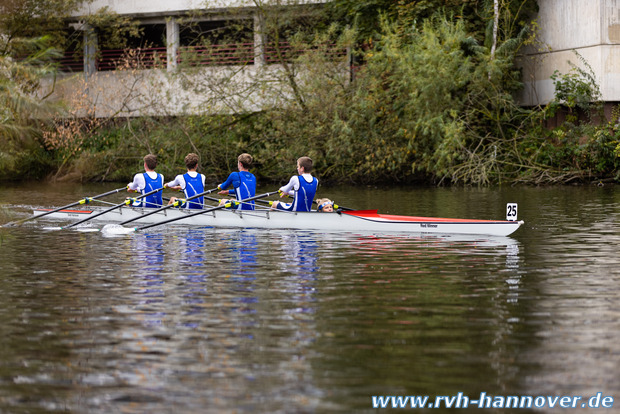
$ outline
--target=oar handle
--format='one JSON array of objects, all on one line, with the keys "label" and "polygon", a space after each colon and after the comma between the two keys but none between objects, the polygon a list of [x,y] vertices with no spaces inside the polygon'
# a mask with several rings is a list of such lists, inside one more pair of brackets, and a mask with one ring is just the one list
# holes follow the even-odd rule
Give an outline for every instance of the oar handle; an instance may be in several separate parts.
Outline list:
[{"label": "oar handle", "polygon": [[[145,226],[134,229],[136,231],[144,230],[153,227],[184,219],[188,218],[209,212],[225,208],[228,206],[226,204],[218,206],[207,209],[201,210],[197,212],[180,217],[176,217],[155,223],[150,224]],[[240,200],[241,203],[250,201],[255,200],[277,194],[277,190],[273,192],[270,192]]]},{"label": "oar handle", "polygon": [[[123,202],[115,205],[107,209],[86,218],[73,223],[63,228],[70,228],[92,219],[93,219],[111,211],[126,205],[128,200],[126,200]],[[164,187],[157,189],[141,195],[132,199],[136,200],[141,199],[148,196],[163,190]]]},{"label": "oar handle", "polygon": [[[156,209],[147,213],[131,219],[126,220],[118,224],[121,225],[126,224],[134,221],[151,215],[160,212],[169,208],[175,207],[175,205],[172,204]],[[186,201],[198,198],[207,194],[209,194],[214,191],[218,190],[217,186],[216,188],[203,192],[187,198]]]}]

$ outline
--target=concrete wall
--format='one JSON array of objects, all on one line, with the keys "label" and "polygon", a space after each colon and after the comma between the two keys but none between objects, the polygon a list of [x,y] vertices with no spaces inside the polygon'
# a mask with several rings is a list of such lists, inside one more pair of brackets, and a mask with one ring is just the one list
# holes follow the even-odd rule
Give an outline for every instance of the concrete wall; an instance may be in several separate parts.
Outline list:
[{"label": "concrete wall", "polygon": [[620,0],[539,0],[539,13],[537,19],[540,30],[538,36],[539,44],[528,48],[525,55],[520,61],[524,74],[525,89],[519,97],[519,102],[524,105],[547,104],[554,96],[554,85],[550,78],[556,69],[564,75],[571,70],[571,63],[585,69],[585,65],[580,60],[575,51],[591,66],[601,90],[603,101],[620,101]]},{"label": "concrete wall", "polygon": [[[245,7],[252,8],[256,7],[257,2],[253,0],[95,0],[89,4],[86,4],[76,15],[90,14],[104,7],[108,7],[110,10],[123,15],[141,15],[145,16],[154,15],[172,15],[192,10],[211,10],[215,11],[230,8]],[[322,3],[327,0],[284,0],[279,3],[300,4],[305,4]],[[257,4],[262,4],[267,5],[274,0],[259,0]]]},{"label": "concrete wall", "polygon": [[195,68],[188,72],[169,72],[164,69],[121,70],[95,73],[87,77],[82,74],[67,75],[56,80],[56,84],[49,83],[41,88],[41,93],[45,95],[53,86],[55,91],[54,97],[61,97],[68,102],[78,116],[93,116],[97,117],[168,116],[211,113],[227,113],[257,111],[269,106],[282,104],[284,100],[290,98],[283,70],[278,64],[261,67],[251,65],[244,67],[205,67]]},{"label": "concrete wall", "polygon": [[[91,116],[98,117],[169,116],[200,114],[223,114],[253,112],[268,108],[290,105],[293,100],[293,93],[286,73],[281,65],[272,64],[263,66],[250,65],[246,66],[200,67],[171,72],[164,69],[134,69],[103,72],[97,72],[87,77],[82,74],[66,74],[55,81],[50,80],[40,88],[40,95],[47,95],[53,87],[52,99],[61,98],[70,105],[72,113],[79,117]],[[313,76],[313,69],[296,66],[296,81],[303,86],[304,77]],[[349,77],[348,66],[343,62],[337,69],[344,80]]]}]

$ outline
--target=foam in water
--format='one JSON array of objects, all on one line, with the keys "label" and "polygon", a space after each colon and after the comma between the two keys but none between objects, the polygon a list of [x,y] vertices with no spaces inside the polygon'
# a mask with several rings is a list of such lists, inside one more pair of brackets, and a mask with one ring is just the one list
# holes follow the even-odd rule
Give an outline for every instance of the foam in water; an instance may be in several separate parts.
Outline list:
[{"label": "foam in water", "polygon": [[129,234],[135,231],[135,228],[129,228],[116,224],[106,224],[101,230],[101,232],[105,235],[122,235]]}]

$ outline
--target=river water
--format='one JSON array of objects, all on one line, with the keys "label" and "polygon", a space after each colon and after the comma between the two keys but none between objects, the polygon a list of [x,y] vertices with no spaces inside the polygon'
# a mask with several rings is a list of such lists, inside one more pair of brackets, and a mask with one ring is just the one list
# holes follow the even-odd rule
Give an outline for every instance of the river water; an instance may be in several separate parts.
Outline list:
[{"label": "river water", "polygon": [[[71,412],[77,413],[374,412],[372,396],[430,396],[466,396],[476,401],[482,392],[491,397],[520,396],[582,397],[570,412],[589,412],[581,403],[620,397],[620,187],[583,187],[460,189],[430,188],[324,188],[321,193],[348,207],[376,208],[385,213],[503,220],[507,202],[516,202],[525,225],[510,237],[500,239],[409,236],[199,228],[171,225],[116,237],[70,229],[49,231],[51,222],[42,219],[0,229],[0,412],[24,413]],[[1,223],[25,217],[33,206],[58,207],[123,185],[2,185],[0,194]],[[547,403],[536,412],[553,411]],[[116,194],[109,201],[120,202]]]}]

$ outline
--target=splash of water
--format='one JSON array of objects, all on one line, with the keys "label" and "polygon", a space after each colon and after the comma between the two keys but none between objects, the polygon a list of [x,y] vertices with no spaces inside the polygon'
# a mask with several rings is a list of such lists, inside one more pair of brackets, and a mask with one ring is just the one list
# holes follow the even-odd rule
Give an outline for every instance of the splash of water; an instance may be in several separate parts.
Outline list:
[{"label": "splash of water", "polygon": [[135,232],[135,228],[129,228],[116,224],[107,224],[101,229],[101,233],[105,236],[124,235],[129,234]]}]

